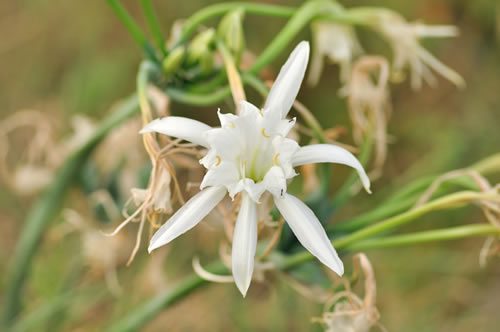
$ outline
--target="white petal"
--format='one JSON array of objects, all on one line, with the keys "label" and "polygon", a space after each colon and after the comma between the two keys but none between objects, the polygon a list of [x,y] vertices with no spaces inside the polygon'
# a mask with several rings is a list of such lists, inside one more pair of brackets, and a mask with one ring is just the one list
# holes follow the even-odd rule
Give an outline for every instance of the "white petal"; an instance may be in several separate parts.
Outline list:
[{"label": "white petal", "polygon": [[144,127],[140,132],[142,134],[151,132],[155,132],[185,140],[208,148],[208,143],[204,136],[204,132],[213,128],[201,122],[183,117],[169,116],[161,119],[155,119]]},{"label": "white petal", "polygon": [[199,163],[208,169],[209,168],[213,165],[217,163],[217,151],[214,149],[209,149],[204,157],[199,160]]},{"label": "white petal", "polygon": [[252,275],[254,267],[254,259],[256,250],[257,236],[257,216],[256,203],[245,193],[243,193],[241,207],[237,219],[233,235],[232,254],[232,271],[235,282],[238,288],[244,297],[246,294],[252,279]]},{"label": "white petal", "polygon": [[193,197],[184,205],[163,225],[158,230],[152,237],[148,250],[150,252],[155,249],[168,243],[177,237],[181,235],[195,226],[223,199],[227,191],[224,187],[211,187],[201,191]]},{"label": "white petal", "polygon": [[279,74],[273,86],[270,91],[264,107],[264,111],[279,112],[282,119],[288,114],[297,95],[305,73],[309,56],[309,43],[302,40],[292,52],[286,62],[281,69]]},{"label": "white petal", "polygon": [[257,107],[248,101],[243,100],[241,101],[240,102],[240,116],[242,117],[254,115],[254,116],[259,115],[261,114],[261,110]]},{"label": "white petal", "polygon": [[226,161],[222,161],[219,165],[211,167],[205,175],[200,186],[200,189],[203,189],[208,186],[215,186],[230,185],[238,182],[239,178],[239,174],[238,169],[234,162]]},{"label": "white petal", "polygon": [[215,150],[218,155],[223,159],[235,159],[241,152],[241,137],[237,128],[229,128],[215,128],[205,132],[204,136],[211,148]]},{"label": "white petal", "polygon": [[234,184],[228,185],[229,196],[233,199],[236,194],[243,191],[247,193],[252,200],[257,203],[260,203],[260,198],[266,189],[264,185],[264,181],[256,183],[251,179],[247,178],[241,180]]},{"label": "white petal", "polygon": [[[282,168],[278,166],[274,166],[269,169],[261,183],[262,183],[264,190],[268,191],[272,194],[276,196],[281,196],[286,192],[287,188],[286,178],[284,172]],[[260,201],[260,194],[259,199]]]},{"label": "white petal", "polygon": [[281,197],[274,196],[274,201],[279,211],[284,218],[299,241],[303,246],[323,263],[340,276],[344,273],[343,264],[331,243],[327,235],[319,221],[312,211],[312,210],[297,198],[286,193]]},{"label": "white petal", "polygon": [[297,142],[291,139],[285,138],[280,136],[276,136],[272,142],[274,149],[277,153],[275,156],[274,161],[276,163],[283,169],[286,178],[288,179],[297,175],[295,171],[291,162],[293,156],[300,147]]},{"label": "white petal", "polygon": [[219,118],[220,124],[221,122],[221,127],[231,126],[231,125],[234,121],[238,119],[238,116],[234,114],[230,113],[222,113],[219,108],[217,113]]},{"label": "white petal", "polygon": [[353,168],[357,171],[365,190],[370,193],[370,180],[363,167],[354,155],[345,149],[331,144],[318,144],[301,147],[293,156],[292,163],[294,167],[306,164],[327,162],[332,163],[344,164]]}]

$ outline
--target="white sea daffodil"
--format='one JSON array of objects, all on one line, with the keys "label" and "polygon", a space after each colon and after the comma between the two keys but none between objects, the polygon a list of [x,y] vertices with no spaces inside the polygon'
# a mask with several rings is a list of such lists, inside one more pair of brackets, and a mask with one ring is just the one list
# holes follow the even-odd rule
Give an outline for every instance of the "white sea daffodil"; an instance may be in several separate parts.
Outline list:
[{"label": "white sea daffodil", "polygon": [[437,38],[454,37],[458,35],[458,30],[455,26],[447,25],[428,25],[417,22],[408,22],[399,14],[389,10],[374,10],[374,26],[386,39],[390,44],[394,52],[393,66],[396,74],[402,73],[405,68],[409,68],[411,75],[411,85],[413,89],[420,89],[423,81],[427,82],[430,86],[435,86],[437,81],[431,70],[433,70],[454,84],[459,87],[465,86],[465,82],[459,74],[440,61],[421,45],[420,40],[424,38]]},{"label": "white sea daffodil", "polygon": [[208,150],[206,156],[199,161],[208,170],[201,184],[201,191],[193,197],[183,206],[153,235],[148,250],[151,251],[166,244],[195,226],[228,194],[232,198],[241,194],[241,204],[235,226],[232,243],[232,271],[235,282],[244,297],[252,279],[257,240],[258,209],[261,197],[266,191],[271,194],[278,209],[302,245],[323,263],[339,275],[343,275],[343,265],[319,221],[310,208],[294,196],[287,193],[287,181],[296,175],[294,167],[310,163],[330,162],[348,165],[356,169],[366,190],[369,190],[370,182],[361,164],[349,151],[335,145],[323,144],[301,147],[293,140],[286,137],[295,122],[295,118],[290,120],[286,118],[300,87],[307,66],[309,54],[309,43],[301,42],[292,53],[280,72],[270,92],[262,110],[245,101],[241,102],[239,115],[218,113],[222,127],[212,128],[205,124],[188,118],[171,116],[152,121],[140,133],[155,132],[178,138],[200,145]]}]

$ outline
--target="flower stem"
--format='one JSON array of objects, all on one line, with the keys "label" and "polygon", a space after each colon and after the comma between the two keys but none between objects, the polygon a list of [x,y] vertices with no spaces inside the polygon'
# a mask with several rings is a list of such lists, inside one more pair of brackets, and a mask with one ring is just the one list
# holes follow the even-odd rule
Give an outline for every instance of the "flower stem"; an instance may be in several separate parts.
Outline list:
[{"label": "flower stem", "polygon": [[204,94],[186,92],[186,91],[176,88],[166,88],[165,93],[174,101],[195,106],[207,106],[216,104],[230,96],[231,92],[229,86],[225,86],[218,89],[209,94],[208,93]]},{"label": "flower stem", "polygon": [[[328,233],[332,234],[335,232],[352,232],[376,221],[404,211],[414,205],[423,191],[429,187],[438,178],[438,174],[417,179],[404,187],[391,196],[376,208],[368,212],[346,221],[338,223],[328,228]],[[439,196],[446,192],[453,186],[458,186],[470,190],[478,190],[477,183],[465,175],[461,177],[451,179],[439,187],[436,191],[433,196]],[[485,175],[499,172],[500,155],[498,154],[486,158],[467,168],[475,170]]]},{"label": "flower stem", "polygon": [[254,14],[279,17],[288,18],[292,16],[296,10],[296,8],[292,7],[259,3],[241,2],[229,2],[227,3],[221,3],[205,7],[187,19],[184,23],[180,41],[180,43],[184,42],[195,32],[199,25],[212,18],[223,15],[230,11],[242,8],[245,12]]},{"label": "flower stem", "polygon": [[141,0],[140,3],[147,23],[152,34],[158,48],[162,53],[165,57],[167,54],[165,47],[163,34],[152,4],[152,0]]},{"label": "flower stem", "polygon": [[285,47],[287,47],[300,30],[316,16],[320,15],[324,6],[322,5],[326,2],[320,1],[307,1],[297,10],[285,26],[275,37],[271,42],[258,57],[249,70],[249,73],[256,74],[262,70],[267,65],[273,61]]},{"label": "flower stem", "polygon": [[134,95],[119,105],[118,109],[107,118],[95,132],[89,140],[70,156],[60,169],[53,183],[30,212],[26,220],[25,225],[16,246],[6,284],[3,309],[0,325],[6,327],[10,325],[21,310],[23,296],[22,294],[24,285],[28,276],[32,261],[40,244],[44,232],[59,210],[64,199],[66,192],[71,185],[72,181],[83,165],[95,146],[104,138],[109,131],[127,119],[138,110],[138,100]]},{"label": "flower stem", "polygon": [[[158,295],[140,307],[131,314],[125,316],[115,324],[109,327],[106,331],[114,331],[118,332],[137,331],[163,310],[188,295],[193,291],[209,283],[208,281],[193,273],[178,284],[169,291]],[[220,262],[216,262],[209,265],[206,270],[212,273],[219,274],[227,273],[228,271],[226,267]]]},{"label": "flower stem", "polygon": [[[398,215],[379,222],[355,232],[337,241],[337,243],[344,247],[357,241],[389,231],[408,223],[425,214],[440,209],[460,207],[467,203],[482,199],[487,199],[487,194],[467,191],[462,191],[445,196]],[[495,199],[492,194],[491,199]]]},{"label": "flower stem", "polygon": [[442,229],[419,232],[408,234],[391,236],[365,240],[348,245],[345,249],[354,250],[362,250],[386,248],[425,243],[436,241],[453,240],[469,237],[480,236],[500,236],[500,229],[492,225],[484,224],[477,225],[468,225]]},{"label": "flower stem", "polygon": [[222,56],[226,70],[227,76],[229,81],[229,85],[237,113],[239,113],[240,102],[246,100],[245,93],[240,75],[238,71],[233,57],[227,48],[224,43],[219,40],[217,43],[217,47],[219,51]]},{"label": "flower stem", "polygon": [[[349,251],[357,249],[369,249],[391,247],[445,240],[451,240],[477,236],[500,235],[500,230],[492,225],[468,225],[453,228],[422,232],[411,234],[394,236],[362,241],[355,244],[345,240],[342,238],[332,242],[337,249],[345,249]],[[208,282],[197,275],[193,273],[169,292],[161,294],[144,304],[131,314],[124,316],[126,317],[110,327],[108,331],[134,331],[139,329],[146,324],[155,316],[160,312],[202,286]],[[315,258],[307,251],[303,251],[296,254],[284,257],[275,261],[277,269],[284,271],[290,270]],[[219,262],[211,264],[207,270],[213,273],[221,274],[229,272],[227,268]]]}]

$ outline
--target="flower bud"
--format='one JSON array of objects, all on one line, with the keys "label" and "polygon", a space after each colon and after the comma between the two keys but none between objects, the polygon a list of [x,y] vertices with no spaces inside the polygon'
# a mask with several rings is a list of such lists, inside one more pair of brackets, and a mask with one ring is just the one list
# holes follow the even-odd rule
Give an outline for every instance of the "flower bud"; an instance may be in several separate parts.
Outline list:
[{"label": "flower bud", "polygon": [[218,27],[217,33],[218,35],[234,57],[236,62],[238,62],[245,47],[245,40],[243,26],[244,11],[240,9],[229,12],[226,16],[224,16],[220,23]]},{"label": "flower bud", "polygon": [[182,46],[180,46],[176,48],[164,59],[163,60],[162,65],[164,74],[168,76],[169,76],[177,71],[181,65],[183,60],[186,53],[186,49]]},{"label": "flower bud", "polygon": [[211,52],[210,47],[214,40],[215,36],[215,29],[209,29],[202,32],[195,37],[191,42],[187,51],[187,62],[190,66],[200,61],[204,54]]}]

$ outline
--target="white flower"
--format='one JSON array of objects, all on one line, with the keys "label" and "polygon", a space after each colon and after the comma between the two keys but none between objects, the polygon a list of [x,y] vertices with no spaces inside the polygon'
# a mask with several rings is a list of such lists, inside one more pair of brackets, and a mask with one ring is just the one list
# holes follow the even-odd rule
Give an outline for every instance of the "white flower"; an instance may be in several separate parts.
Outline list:
[{"label": "white flower", "polygon": [[331,62],[340,65],[340,78],[342,82],[347,82],[349,75],[353,56],[362,52],[361,46],[352,27],[327,21],[316,21],[311,26],[313,38],[313,53],[311,62],[311,66],[308,78],[308,83],[313,86],[318,83],[323,67],[323,62],[325,55]]},{"label": "white flower", "polygon": [[262,193],[267,192],[272,194],[276,206],[302,245],[322,262],[339,275],[343,275],[343,265],[319,221],[310,208],[297,198],[287,193],[287,181],[296,175],[294,167],[310,163],[329,162],[344,164],[352,167],[357,170],[365,188],[369,190],[370,182],[362,166],[350,152],[338,146],[323,144],[301,147],[293,140],[286,137],[295,122],[286,118],[300,87],[307,65],[309,53],[309,43],[301,42],[294,50],[281,70],[262,110],[245,101],[241,105],[240,115],[218,113],[222,127],[212,128],[196,120],[172,116],[152,121],[140,133],[155,132],[183,139],[202,146],[208,149],[206,156],[199,162],[208,169],[201,185],[201,191],[193,197],[172,216],[153,236],[148,250],[151,251],[170,242],[196,225],[229,193],[232,198],[240,192],[241,204],[234,231],[232,253],[232,271],[237,286],[244,296],[252,279],[257,239],[257,211]]},{"label": "white flower", "polygon": [[459,74],[441,62],[428,51],[420,45],[420,38],[434,38],[453,37],[457,35],[458,31],[455,26],[447,25],[427,25],[416,22],[411,24],[398,14],[388,10],[377,10],[374,14],[374,27],[385,37],[392,47],[394,55],[393,64],[396,73],[402,73],[408,67],[411,73],[411,87],[418,90],[422,85],[422,79],[432,86],[436,84],[436,79],[432,73],[431,69],[435,71],[459,87],[463,87],[465,83],[463,79]]}]

